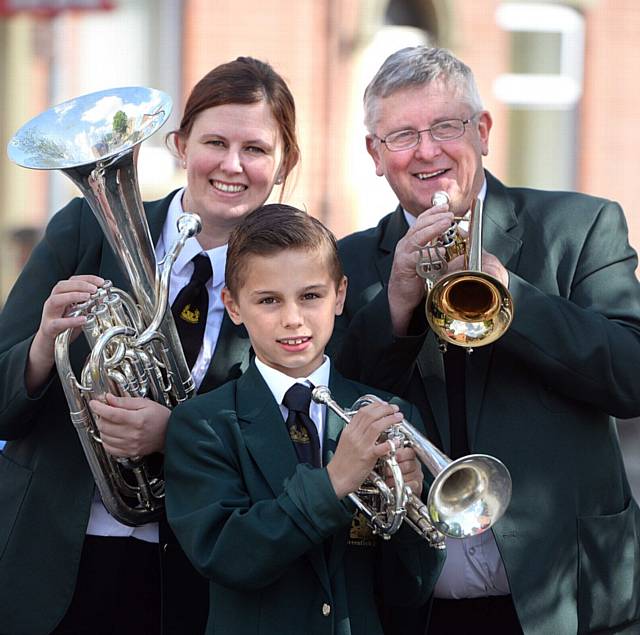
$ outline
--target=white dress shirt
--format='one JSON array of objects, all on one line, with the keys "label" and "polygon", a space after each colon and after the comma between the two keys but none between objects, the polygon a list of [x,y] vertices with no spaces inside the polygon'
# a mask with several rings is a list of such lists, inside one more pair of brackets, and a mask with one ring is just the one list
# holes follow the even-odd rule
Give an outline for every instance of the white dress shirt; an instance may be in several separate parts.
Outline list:
[{"label": "white dress shirt", "polygon": [[[192,373],[196,386],[200,386],[213,356],[220,331],[225,308],[221,300],[221,291],[224,284],[224,274],[226,261],[227,245],[222,246],[203,252],[196,236],[187,240],[172,269],[170,280],[169,304],[173,303],[178,293],[190,280],[194,266],[191,261],[194,256],[204,252],[211,260],[213,272],[212,278],[206,284],[209,296],[209,305],[203,345],[192,369]],[[108,513],[96,488],[92,504],[88,527],[86,533],[91,535],[121,537],[133,537],[150,542],[158,542],[158,523],[150,523],[137,527],[130,527],[119,522]],[[178,191],[171,201],[161,235],[155,249],[156,258],[159,263],[178,237],[177,218],[184,213],[181,202],[184,189]]]},{"label": "white dress shirt", "polygon": [[[272,368],[261,361],[256,356],[255,361],[258,370],[267,384],[280,408],[284,420],[286,421],[288,414],[288,409],[282,404],[285,394],[296,382],[309,386],[328,385],[330,374],[330,359],[325,355],[322,365],[307,377],[293,378]],[[325,426],[326,406],[317,403],[312,400],[309,415],[317,428],[320,445],[320,454],[322,458],[323,439]]]}]

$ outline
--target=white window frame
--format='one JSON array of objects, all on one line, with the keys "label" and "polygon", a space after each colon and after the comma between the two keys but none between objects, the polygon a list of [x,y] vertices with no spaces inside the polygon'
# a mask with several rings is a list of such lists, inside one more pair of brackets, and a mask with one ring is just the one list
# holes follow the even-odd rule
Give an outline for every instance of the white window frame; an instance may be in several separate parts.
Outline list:
[{"label": "white window frame", "polygon": [[569,7],[545,3],[510,2],[499,5],[496,11],[496,23],[507,32],[534,32],[557,33],[561,37],[559,66],[561,70],[556,74],[527,74],[505,73],[496,78],[493,84],[494,95],[501,101],[514,108],[567,110],[575,107],[582,95],[584,56],[585,26],[583,15]]}]

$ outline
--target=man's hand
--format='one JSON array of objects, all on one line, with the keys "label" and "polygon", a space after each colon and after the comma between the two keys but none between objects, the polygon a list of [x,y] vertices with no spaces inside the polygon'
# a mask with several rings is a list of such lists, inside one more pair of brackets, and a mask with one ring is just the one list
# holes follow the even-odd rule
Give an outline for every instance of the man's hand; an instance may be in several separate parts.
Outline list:
[{"label": "man's hand", "polygon": [[454,217],[447,204],[433,207],[426,210],[418,216],[414,225],[397,244],[389,281],[388,295],[393,331],[395,335],[405,335],[414,309],[423,300],[425,292],[425,281],[416,273],[416,266],[419,256],[419,248],[424,247],[446,231],[452,224]]},{"label": "man's hand", "polygon": [[[420,463],[416,456],[415,451],[410,447],[401,448],[396,451],[396,460],[402,473],[405,485],[408,485],[415,496],[420,497],[422,492],[423,484],[423,474]],[[394,487],[395,483],[388,470],[387,471],[384,478],[389,487]]]},{"label": "man's hand", "polygon": [[[482,255],[482,271],[496,278],[507,288],[509,283],[509,273],[496,256],[483,250]],[[449,262],[448,271],[449,273],[462,270],[464,266],[464,256],[458,256]]]},{"label": "man's hand", "polygon": [[327,468],[331,482],[338,498],[342,498],[348,494],[356,491],[369,475],[379,458],[385,455],[392,449],[390,440],[379,443],[380,435],[395,424],[399,423],[403,418],[396,405],[379,402],[375,402],[358,410],[349,423],[342,432],[334,455]]}]

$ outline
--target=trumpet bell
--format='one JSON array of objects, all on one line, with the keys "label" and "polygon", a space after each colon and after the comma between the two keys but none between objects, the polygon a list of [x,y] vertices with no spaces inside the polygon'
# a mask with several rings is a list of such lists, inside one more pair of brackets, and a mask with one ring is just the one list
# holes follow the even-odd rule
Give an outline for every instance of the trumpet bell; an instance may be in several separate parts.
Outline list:
[{"label": "trumpet bell", "polygon": [[465,270],[446,275],[435,284],[429,293],[425,305],[426,317],[431,327],[440,339],[457,346],[472,348],[487,345],[500,338],[509,327],[513,318],[513,304],[511,294],[496,278],[480,271]]},{"label": "trumpet bell", "polygon": [[454,538],[464,538],[482,533],[495,524],[503,515],[511,499],[511,478],[509,472],[502,462],[491,456],[480,454],[473,454],[454,460],[437,475],[429,491],[427,505],[431,521],[437,530],[447,536]]}]

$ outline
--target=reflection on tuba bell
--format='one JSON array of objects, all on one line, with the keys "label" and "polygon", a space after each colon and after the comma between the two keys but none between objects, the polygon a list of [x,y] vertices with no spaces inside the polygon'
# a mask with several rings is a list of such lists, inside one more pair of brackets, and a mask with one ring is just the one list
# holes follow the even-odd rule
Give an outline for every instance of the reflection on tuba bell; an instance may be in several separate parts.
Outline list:
[{"label": "reflection on tuba bell", "polygon": [[[385,433],[396,447],[411,446],[421,462],[435,478],[429,490],[426,504],[413,494],[404,481],[393,452],[371,474],[362,491],[350,494],[350,498],[364,515],[375,533],[387,538],[397,531],[404,520],[434,548],[444,549],[444,537],[464,538],[479,534],[492,527],[503,515],[511,499],[511,478],[508,470],[501,461],[488,455],[472,454],[452,461],[432,444],[405,419]],[[312,393],[313,400],[326,405],[347,424],[360,407],[382,400],[374,395],[366,395],[357,400],[349,410],[344,410],[333,400],[327,386],[317,386]],[[393,477],[395,485],[389,489],[378,469],[386,466]],[[364,502],[372,500],[371,488],[377,489],[378,498],[372,507]]]},{"label": "reflection on tuba bell", "polygon": [[167,119],[171,110],[171,98],[157,90],[140,87],[127,87],[92,93],[53,107],[25,124],[8,144],[9,159],[22,166],[35,169],[59,169],[74,182],[84,195],[130,283],[134,296],[113,287],[109,281],[86,302],[74,307],[71,314],[87,316],[83,330],[91,351],[78,380],[71,366],[68,351],[72,336],[71,328],[57,336],[55,347],[56,364],[74,424],[105,507],[119,522],[135,526],[156,520],[161,516],[164,505],[164,479],[160,457],[115,458],[103,450],[99,432],[87,403],[94,398],[101,399],[107,391],[120,396],[147,397],[170,408],[194,395],[195,386],[185,359],[167,300],[171,267],[187,239],[200,231],[200,220],[196,214],[185,214],[178,220],[179,237],[161,264],[157,262],[138,187],[136,164],[140,143],[154,133]]},{"label": "reflection on tuba bell", "polygon": [[[513,300],[507,288],[496,278],[482,271],[482,200],[476,199],[472,208],[467,239],[461,236],[457,222],[453,224],[446,234],[438,239],[435,244],[420,250],[421,255],[416,266],[417,273],[426,280],[427,294],[425,309],[428,322],[443,344],[443,349],[449,343],[469,349],[490,344],[502,336],[508,328],[513,318]],[[447,262],[459,255],[463,255],[465,260],[463,270],[446,274]],[[445,192],[435,192],[432,202],[434,206],[447,203],[449,199]]]}]

